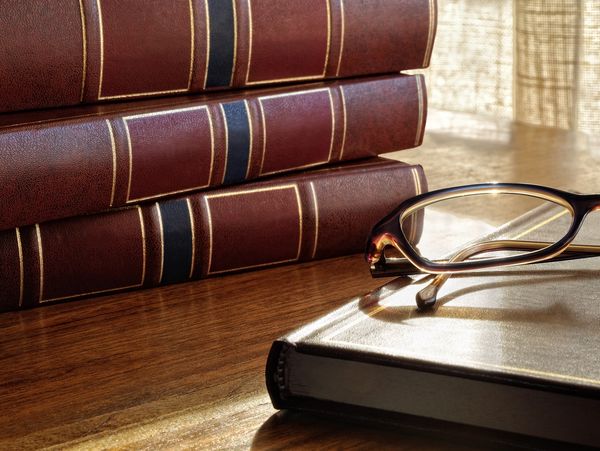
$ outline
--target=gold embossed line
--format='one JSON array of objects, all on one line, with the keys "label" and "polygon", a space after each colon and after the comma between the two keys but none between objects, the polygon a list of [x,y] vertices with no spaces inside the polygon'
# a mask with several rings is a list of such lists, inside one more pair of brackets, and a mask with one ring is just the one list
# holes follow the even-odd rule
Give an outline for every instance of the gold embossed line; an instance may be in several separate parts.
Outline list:
[{"label": "gold embossed line", "polygon": [[211,42],[210,37],[211,25],[210,21],[208,0],[205,0],[204,5],[205,3],[205,14],[206,20],[205,18],[206,30],[206,47],[205,70],[205,74],[203,84],[203,89],[206,89],[207,82],[208,76],[209,65],[210,55]]},{"label": "gold embossed line", "polygon": [[337,66],[335,76],[339,76],[341,65],[343,55],[345,38],[345,19],[344,0],[340,0],[340,7],[341,27],[340,50],[338,58]]},{"label": "gold embossed line", "polygon": [[244,100],[244,104],[246,109],[249,128],[249,144],[248,161],[247,165],[245,178],[248,179],[251,165],[252,158],[253,144],[253,132],[252,117],[249,105],[247,100]]},{"label": "gold embossed line", "polygon": [[340,155],[340,159],[342,161],[345,148],[346,139],[347,131],[347,112],[345,95],[344,91],[343,86],[339,86],[339,89],[342,103],[343,121],[343,131],[341,148]]},{"label": "gold embossed line", "polygon": [[333,99],[331,90],[327,89],[328,96],[330,105],[331,119],[331,134],[330,145],[327,162],[331,161],[334,143],[336,124],[335,111]]},{"label": "gold embossed line", "polygon": [[24,284],[24,267],[23,254],[22,243],[20,231],[18,227],[15,229],[16,233],[16,238],[18,251],[19,265],[19,295],[18,306],[21,307],[23,302]]},{"label": "gold embossed line", "polygon": [[[419,174],[416,168],[411,168],[411,173],[413,177],[414,188],[415,192],[415,196],[421,194],[422,190]],[[413,214],[411,217],[411,230],[409,239],[411,243],[415,243],[416,238],[417,234],[417,214]]]},{"label": "gold embossed line", "polygon": [[209,243],[208,255],[207,274],[211,274],[212,263],[213,247],[213,233],[212,214],[209,201],[206,195],[203,200],[204,200],[206,211],[206,215],[208,227]]},{"label": "gold embossed line", "polygon": [[191,45],[190,52],[190,63],[188,77],[187,92],[191,89],[192,80],[193,76],[194,63],[195,49],[195,36],[194,15],[193,0],[189,0],[190,24],[190,30],[191,40],[190,47]]},{"label": "gold embossed line", "polygon": [[191,261],[190,265],[189,278],[192,279],[195,267],[196,249],[195,224],[193,210],[190,198],[186,198],[186,203],[188,211],[190,223],[191,237],[192,240],[191,245]]},{"label": "gold embossed line", "polygon": [[229,85],[232,86],[233,84],[234,76],[236,67],[237,59],[237,47],[238,43],[237,24],[237,14],[236,1],[232,0],[233,20],[234,46],[233,49],[233,58],[231,76]]},{"label": "gold embossed line", "polygon": [[429,13],[429,24],[427,40],[427,44],[424,57],[422,66],[425,67],[429,66],[432,52],[433,45],[434,31],[437,19],[436,15],[436,11],[435,0],[429,0],[429,7],[428,5]]},{"label": "gold embossed line", "polygon": [[100,60],[99,77],[97,98],[100,99],[102,98],[103,72],[104,72],[104,42],[103,21],[101,5],[100,0],[96,0],[96,3],[98,15],[99,37],[100,53]]},{"label": "gold embossed line", "polygon": [[223,176],[220,184],[225,184],[225,180],[227,173],[227,166],[229,154],[229,130],[227,118],[223,105],[224,104],[219,104],[219,106],[223,120],[224,127],[225,147]]},{"label": "gold embossed line", "polygon": [[309,184],[312,196],[314,206],[315,214],[315,230],[314,243],[311,258],[314,259],[317,251],[319,232],[319,208],[318,201],[314,184],[312,181]]},{"label": "gold embossed line", "polygon": [[86,20],[84,8],[83,4],[83,0],[79,0],[80,15],[82,28],[82,77],[80,97],[80,102],[83,102],[86,81],[87,73],[87,41]]},{"label": "gold embossed line", "polygon": [[109,206],[112,207],[114,203],[114,200],[116,188],[117,159],[116,150],[116,146],[114,134],[110,121],[106,119],[106,124],[108,128],[111,143],[112,165],[112,183],[110,201]]},{"label": "gold embossed line", "polygon": [[416,75],[416,83],[418,102],[418,114],[416,131],[415,146],[420,144],[422,138],[424,113],[424,99],[422,83],[422,75]]},{"label": "gold embossed line", "polygon": [[44,284],[44,261],[42,241],[40,228],[39,224],[36,224],[35,227],[38,249],[39,269],[40,276],[39,277],[39,304],[44,302],[43,296]]},{"label": "gold embossed line", "polygon": [[156,201],[155,205],[157,216],[158,223],[159,227],[160,249],[160,260],[159,275],[158,279],[159,283],[162,283],[163,272],[164,268],[164,254],[165,256],[164,247],[164,230],[162,216],[159,203]]}]

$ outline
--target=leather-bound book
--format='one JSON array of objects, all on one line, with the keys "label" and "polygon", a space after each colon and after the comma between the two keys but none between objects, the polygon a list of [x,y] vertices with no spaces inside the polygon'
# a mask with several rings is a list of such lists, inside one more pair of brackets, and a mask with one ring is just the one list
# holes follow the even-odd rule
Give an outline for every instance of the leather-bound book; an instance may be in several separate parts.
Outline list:
[{"label": "leather-bound book", "polygon": [[70,218],[0,232],[0,309],[7,310],[43,305],[79,297],[178,282],[286,263],[292,263],[362,252],[368,232],[377,220],[403,200],[427,189],[422,167],[384,159],[375,159],[270,179],[259,182],[129,207],[104,213]]},{"label": "leather-bound book", "polygon": [[157,99],[120,104],[92,105],[55,110],[37,111],[0,116],[0,230],[129,205],[148,200],[240,182],[293,170],[360,158],[419,145],[422,140],[426,117],[426,95],[422,76],[394,75],[353,80],[189,97]]},{"label": "leather-bound book", "polygon": [[429,64],[436,28],[436,0],[172,0],[168,1],[122,0],[7,0],[0,9],[0,112],[155,96],[181,94],[236,87],[392,72],[425,67]]},{"label": "leather-bound book", "polygon": [[[276,341],[269,355],[266,372],[268,390],[276,408],[305,410],[356,419],[388,423],[392,427],[430,434],[440,434],[453,440],[476,440],[480,443],[523,446],[538,449],[573,449],[573,444],[600,447],[600,302],[599,258],[589,258],[491,270],[485,272],[451,277],[442,288],[438,297],[439,309],[428,312],[417,311],[415,294],[432,281],[431,276],[401,277]],[[541,230],[553,221],[566,219],[568,215],[542,214],[538,211],[519,220],[501,232],[526,240],[545,240]],[[598,243],[599,219],[590,214],[584,234],[577,239],[582,244]]]}]

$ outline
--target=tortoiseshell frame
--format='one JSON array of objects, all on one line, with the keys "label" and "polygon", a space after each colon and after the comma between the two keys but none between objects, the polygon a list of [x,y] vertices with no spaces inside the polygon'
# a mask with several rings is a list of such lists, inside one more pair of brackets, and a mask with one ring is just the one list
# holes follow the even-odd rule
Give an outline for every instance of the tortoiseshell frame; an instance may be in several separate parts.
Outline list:
[{"label": "tortoiseshell frame", "polygon": [[[431,284],[421,291],[417,297],[417,304],[421,309],[435,305],[437,290],[452,273],[466,272],[493,267],[519,265],[548,261],[591,257],[600,255],[600,246],[570,245],[587,214],[600,208],[600,195],[581,195],[543,186],[528,184],[506,183],[489,183],[462,186],[433,191],[406,200],[374,226],[369,237],[366,252],[366,259],[370,263],[372,276],[377,277],[416,274],[420,272],[438,274]],[[481,194],[514,194],[530,196],[552,202],[565,208],[571,213],[571,225],[566,234],[559,240],[553,243],[511,240],[499,240],[477,243],[460,251],[449,260],[431,261],[419,255],[411,245],[402,230],[401,225],[408,216],[427,206],[443,200]],[[466,260],[474,255],[497,250],[527,250],[528,252],[511,256],[472,260]],[[393,246],[407,258],[386,259],[382,251],[388,246]]]}]

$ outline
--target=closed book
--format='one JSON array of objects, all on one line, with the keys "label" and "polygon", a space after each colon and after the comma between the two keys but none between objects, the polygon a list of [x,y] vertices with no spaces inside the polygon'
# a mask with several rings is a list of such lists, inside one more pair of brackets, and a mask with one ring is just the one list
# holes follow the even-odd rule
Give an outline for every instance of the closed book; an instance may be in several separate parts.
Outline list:
[{"label": "closed book", "polygon": [[427,189],[422,167],[384,159],[375,159],[352,164],[280,177],[235,187],[210,191],[142,205],[136,205],[110,212],[64,219],[0,232],[0,309],[7,310],[29,307],[98,294],[167,284],[286,263],[292,263],[356,253],[363,250],[368,232],[379,218],[401,201]]},{"label": "closed book", "polygon": [[422,76],[397,75],[291,87],[172,99],[157,99],[126,103],[11,114],[0,117],[0,230],[134,204],[147,200],[236,183],[293,170],[371,156],[390,151],[413,147],[421,144],[426,118],[426,95]]},{"label": "closed book", "polygon": [[134,0],[4,0],[0,9],[0,112],[153,96],[196,93],[207,90],[367,74],[388,73],[424,67],[429,64],[436,26],[436,0],[182,0],[160,1]]},{"label": "closed book", "polygon": [[[600,332],[598,259],[582,259],[492,270],[477,274],[453,276],[443,287],[438,300],[440,306],[436,311],[419,312],[415,304],[415,294],[432,280],[429,276],[401,277],[276,341],[272,346],[266,369],[267,386],[275,408],[308,410],[357,419],[389,422],[398,427],[459,437],[475,437],[479,440],[545,449],[551,446],[565,449],[573,444],[596,447],[600,445]],[[561,215],[541,215],[537,212],[501,230],[521,239],[542,239],[540,226],[547,226]],[[591,215],[586,233],[579,237],[582,243],[598,244],[598,220]]]}]

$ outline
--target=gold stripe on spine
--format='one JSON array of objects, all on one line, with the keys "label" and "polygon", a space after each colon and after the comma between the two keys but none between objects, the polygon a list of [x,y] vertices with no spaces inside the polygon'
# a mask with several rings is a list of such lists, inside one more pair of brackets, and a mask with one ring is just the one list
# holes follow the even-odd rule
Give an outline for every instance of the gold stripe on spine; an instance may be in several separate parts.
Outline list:
[{"label": "gold stripe on spine", "polygon": [[159,283],[162,283],[162,279],[164,266],[164,231],[162,217],[160,209],[159,202],[155,203],[159,227],[160,245],[160,266],[159,275],[158,279]]},{"label": "gold stripe on spine", "polygon": [[[144,283],[146,270],[146,239],[145,230],[141,207],[136,206],[139,216],[141,232],[142,248],[142,269],[141,282],[137,284],[126,286],[112,288],[80,293],[70,295],[66,296],[46,299],[40,299],[40,303],[45,303],[59,301],[81,297],[112,292],[141,287]],[[40,247],[41,245],[41,239],[38,234],[38,241]]]},{"label": "gold stripe on spine", "polygon": [[38,248],[39,268],[40,275],[39,282],[39,304],[44,302],[43,298],[44,280],[44,263],[42,241],[40,228],[38,223],[35,226],[37,241]]},{"label": "gold stripe on spine", "polygon": [[23,302],[24,282],[24,266],[22,244],[20,230],[18,227],[15,229],[16,233],[16,237],[18,250],[19,262],[19,297],[18,306],[21,307]]},{"label": "gold stripe on spine", "polygon": [[[207,274],[217,274],[231,272],[246,269],[262,267],[278,264],[298,261],[300,257],[302,242],[303,214],[301,200],[298,187],[296,183],[292,184],[268,187],[235,191],[209,195],[205,195],[204,199],[207,211],[207,217],[209,228],[209,250],[208,269]],[[297,202],[299,222],[299,237],[297,254],[295,258],[279,261],[233,268],[219,271],[211,271],[213,248],[213,239],[212,241],[213,231],[212,220],[209,201],[211,199],[235,196],[249,194],[257,192],[264,192],[284,190],[287,189],[293,189],[295,193]]]},{"label": "gold stripe on spine", "polygon": [[232,68],[229,86],[232,86],[236,67],[237,59],[237,45],[238,41],[237,30],[237,17],[236,0],[232,0],[233,17],[234,45],[234,52],[233,57]]},{"label": "gold stripe on spine", "polygon": [[266,122],[264,110],[262,103],[262,98],[258,97],[258,104],[261,116],[262,124],[262,131],[263,137],[262,135],[263,140],[262,153],[261,161],[259,169],[259,176],[263,174],[263,168],[266,152],[266,143],[267,137]]},{"label": "gold stripe on spine", "polygon": [[209,11],[208,0],[205,0],[205,6],[206,28],[206,54],[205,73],[203,85],[203,89],[206,89],[208,74],[210,55],[210,49],[211,45],[210,36],[210,22]]},{"label": "gold stripe on spine", "polygon": [[[190,23],[191,37],[190,67],[187,86],[184,88],[173,89],[169,90],[144,92],[106,96],[102,96],[104,60],[104,48],[103,25],[101,5],[101,0],[96,0],[98,12],[98,17],[100,41],[100,67],[98,93],[98,100],[122,99],[140,97],[152,95],[160,95],[186,92],[190,90],[193,70],[194,51],[194,34],[193,11],[192,0],[189,0]],[[207,8],[207,22],[208,20],[208,5]]]},{"label": "gold stripe on spine", "polygon": [[204,196],[204,201],[206,208],[206,216],[208,224],[209,246],[208,255],[207,274],[211,274],[212,259],[213,251],[213,235],[212,216],[210,206],[208,199],[208,196]]},{"label": "gold stripe on spine", "polygon": [[251,0],[247,0],[248,7],[249,29],[249,46],[248,63],[245,81],[245,85],[252,85],[270,83],[289,82],[296,81],[320,79],[326,76],[327,67],[329,60],[331,41],[331,13],[330,0],[326,0],[327,14],[327,41],[324,67],[322,73],[316,75],[312,75],[265,80],[249,81],[249,77],[252,55],[252,19]]},{"label": "gold stripe on spine", "polygon": [[347,129],[347,113],[345,95],[344,91],[343,86],[339,86],[342,103],[343,119],[343,132],[341,148],[340,155],[339,159],[342,160],[343,159],[343,155],[345,148]]},{"label": "gold stripe on spine", "polygon": [[130,196],[131,187],[132,179],[132,145],[130,133],[126,117],[123,117],[123,123],[125,128],[127,141],[128,145],[128,159],[129,163],[128,174],[128,182],[127,189],[126,202],[129,202]]},{"label": "gold stripe on spine", "polygon": [[221,183],[223,184],[225,183],[225,179],[227,172],[227,164],[229,153],[228,125],[226,114],[224,110],[223,104],[218,104],[223,118],[225,135],[225,149],[224,164],[223,175]]},{"label": "gold stripe on spine", "polygon": [[142,211],[141,207],[136,206],[138,212],[140,223],[141,234],[142,244],[142,250],[143,254],[142,259],[142,277],[139,286],[143,286],[145,281],[146,269],[146,260],[147,256],[146,243],[146,237],[145,228]]},{"label": "gold stripe on spine", "polygon": [[195,227],[195,223],[194,219],[193,210],[190,199],[186,197],[186,202],[188,210],[190,222],[190,227],[192,240],[191,247],[192,252],[191,257],[191,261],[189,274],[189,278],[192,279],[195,267],[195,252],[196,246]]},{"label": "gold stripe on spine", "polygon": [[103,26],[102,11],[101,7],[100,0],[96,0],[96,2],[98,13],[99,40],[100,50],[100,65],[99,74],[98,93],[97,97],[99,101],[102,97],[101,93],[102,93],[103,76],[104,60],[104,45]]},{"label": "gold stripe on spine", "polygon": [[303,233],[302,235],[303,227],[303,216],[302,205],[299,191],[298,187],[295,183],[293,186],[295,191],[297,201],[299,218],[299,236],[298,251],[296,261],[300,259],[301,250],[303,238]]},{"label": "gold stripe on spine", "polygon": [[252,11],[251,4],[251,0],[247,0],[248,21],[249,33],[248,59],[245,80],[246,85],[250,83],[248,83],[251,64],[252,55],[253,35]]},{"label": "gold stripe on spine", "polygon": [[86,25],[85,21],[86,21],[83,3],[83,0],[79,0],[80,16],[81,17],[82,29],[82,78],[80,98],[80,102],[83,102],[87,73],[87,42]]},{"label": "gold stripe on spine", "polygon": [[[416,168],[411,168],[411,173],[413,177],[413,180],[415,192],[415,196],[421,194],[421,187],[419,174]],[[411,231],[409,239],[411,243],[414,243],[417,233],[417,218],[414,213],[411,217]]]},{"label": "gold stripe on spine", "polygon": [[424,107],[424,100],[422,84],[422,80],[420,75],[416,75],[416,82],[418,101],[418,118],[416,130],[415,145],[416,147],[421,140],[422,136],[423,121]]},{"label": "gold stripe on spine", "polygon": [[[214,165],[215,155],[215,140],[214,127],[211,114],[209,109],[205,106],[209,123],[209,128],[211,140],[211,155],[209,172],[208,183],[206,186],[210,186],[211,180],[213,176]],[[185,190],[188,191],[190,190]]]},{"label": "gold stripe on spine", "polygon": [[311,191],[314,205],[315,213],[315,232],[314,243],[311,258],[314,259],[316,254],[318,242],[319,230],[319,209],[317,197],[315,188],[312,180],[309,184]]},{"label": "gold stripe on spine", "polygon": [[331,135],[330,146],[327,162],[331,161],[333,149],[335,133],[336,124],[335,115],[335,109],[331,91],[328,87],[327,91],[330,103],[331,119],[331,123],[332,131]]},{"label": "gold stripe on spine", "polygon": [[[171,110],[139,114],[123,117],[123,121],[125,127],[128,145],[129,161],[129,176],[127,192],[126,203],[130,203],[148,200],[169,195],[185,193],[191,191],[208,187],[213,174],[215,151],[215,137],[213,121],[208,106],[204,105],[203,106],[182,108]],[[132,199],[130,197],[132,177],[132,145],[130,133],[128,125],[128,121],[144,118],[169,114],[174,114],[188,111],[201,110],[206,109],[209,125],[209,129],[211,140],[211,159],[208,184],[165,193],[160,193],[155,195]]]},{"label": "gold stripe on spine", "polygon": [[103,100],[122,99],[134,98],[148,96],[154,96],[170,94],[183,93],[188,92],[189,88],[180,88],[178,89],[167,90],[161,91],[143,92],[130,94],[126,94],[110,96],[105,96],[99,97],[99,100]]},{"label": "gold stripe on spine", "polygon": [[340,5],[341,27],[340,50],[339,54],[336,71],[335,76],[339,76],[342,59],[343,55],[345,36],[345,17],[344,4],[344,0],[340,0]]},{"label": "gold stripe on spine", "polygon": [[248,160],[245,178],[248,179],[250,169],[251,165],[252,154],[253,142],[253,130],[251,113],[249,105],[247,100],[244,100],[244,104],[247,112],[247,119],[249,126],[249,143]]},{"label": "gold stripe on spine", "polygon": [[325,77],[327,72],[327,68],[329,61],[331,42],[331,23],[332,19],[331,10],[330,0],[326,0],[327,16],[327,39],[326,54],[323,72],[322,76]]},{"label": "gold stripe on spine", "polygon": [[193,0],[189,0],[190,24],[191,40],[190,63],[187,88],[188,92],[191,88],[193,73],[194,64],[195,46],[195,36],[194,17]]},{"label": "gold stripe on spine", "polygon": [[427,67],[429,65],[433,46],[433,38],[436,19],[436,13],[435,0],[429,0],[429,6],[428,4],[429,14],[429,25],[426,50],[423,61],[423,67]]},{"label": "gold stripe on spine", "polygon": [[[307,90],[289,93],[279,94],[260,97],[258,99],[257,98],[262,120],[263,138],[263,148],[261,162],[259,170],[259,176],[279,173],[297,169],[301,169],[315,166],[327,163],[331,160],[335,131],[335,115],[333,101],[331,92],[329,88],[323,88],[321,89]],[[274,171],[264,172],[263,171],[266,149],[267,134],[264,108],[262,102],[265,100],[282,97],[288,97],[298,95],[317,93],[318,92],[327,92],[329,97],[332,117],[332,128],[331,141],[328,159],[324,161],[321,161],[308,164]]]},{"label": "gold stripe on spine", "polygon": [[112,180],[112,184],[110,202],[109,206],[113,207],[116,187],[117,158],[116,151],[116,146],[114,134],[110,121],[106,119],[106,122],[110,136],[111,143],[112,161],[112,167],[113,171]]}]

